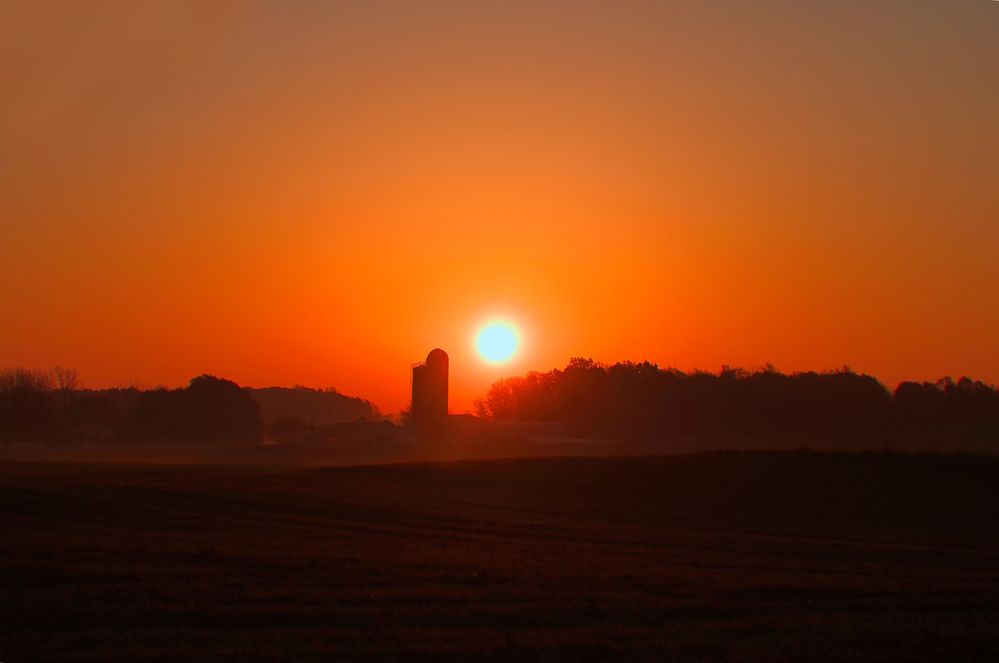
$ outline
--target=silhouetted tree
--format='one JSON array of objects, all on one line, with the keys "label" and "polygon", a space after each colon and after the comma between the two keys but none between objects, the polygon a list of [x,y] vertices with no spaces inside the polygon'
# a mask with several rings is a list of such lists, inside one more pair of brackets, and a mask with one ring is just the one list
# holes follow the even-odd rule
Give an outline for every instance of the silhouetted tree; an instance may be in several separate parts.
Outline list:
[{"label": "silhouetted tree", "polygon": [[297,417],[283,417],[270,423],[266,426],[266,430],[269,435],[275,438],[280,438],[314,428],[314,425]]},{"label": "silhouetted tree", "polygon": [[74,400],[79,387],[79,375],[77,370],[57,366],[52,369],[52,379],[59,423],[63,437],[68,440],[73,436],[74,426]]},{"label": "silhouetted tree", "polygon": [[305,422],[320,425],[324,425],[348,421],[354,421],[363,416],[373,420],[381,417],[377,407],[369,401],[360,398],[347,396],[339,393],[334,388],[316,389],[300,386],[290,388],[277,387],[257,388],[247,388],[248,393],[260,404],[261,415],[266,424],[288,417],[295,417]]},{"label": "silhouetted tree", "polygon": [[34,441],[52,438],[56,432],[52,394],[54,381],[48,373],[21,368],[0,370],[0,438],[7,440],[22,441]]},{"label": "silhouetted tree", "polygon": [[120,403],[121,399],[114,398],[114,394],[120,390],[105,392],[81,392],[77,394],[72,403],[72,420],[73,424],[71,436],[74,440],[92,443],[105,443],[118,441],[121,431],[123,417]]},{"label": "silhouetted tree", "polygon": [[990,437],[999,440],[999,392],[990,385],[964,377],[955,382],[948,376],[934,383],[903,382],[897,387],[894,396],[896,426],[911,434],[928,434],[939,435],[957,434],[965,436]]},{"label": "silhouetted tree", "polygon": [[[755,371],[726,366],[717,374],[697,371],[688,374],[672,368],[662,369],[652,363],[620,363],[606,367],[584,358],[573,358],[565,369],[504,379],[493,384],[481,403],[481,413],[498,420],[562,422],[572,435],[647,438],[671,434],[866,434],[890,432],[894,420],[892,396],[874,377],[856,374],[848,368],[826,373],[809,372],[784,375],[771,366]],[[961,392],[967,417],[977,417],[992,390],[978,383],[954,387]]]},{"label": "silhouetted tree", "polygon": [[169,442],[196,441],[234,443],[258,442],[261,438],[262,425],[257,402],[244,390],[233,382],[208,375],[192,379],[185,389],[172,390],[160,389],[139,393],[129,417],[129,431],[134,438]]}]

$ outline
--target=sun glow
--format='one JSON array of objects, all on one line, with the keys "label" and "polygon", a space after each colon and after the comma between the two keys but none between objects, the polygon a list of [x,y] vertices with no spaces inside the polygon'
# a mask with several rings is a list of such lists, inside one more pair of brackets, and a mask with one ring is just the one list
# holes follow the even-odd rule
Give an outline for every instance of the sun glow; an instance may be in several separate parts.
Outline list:
[{"label": "sun glow", "polygon": [[518,348],[520,342],[518,329],[514,324],[503,320],[494,320],[484,325],[477,333],[475,342],[476,348],[481,357],[490,363],[498,363],[507,361],[514,355]]}]

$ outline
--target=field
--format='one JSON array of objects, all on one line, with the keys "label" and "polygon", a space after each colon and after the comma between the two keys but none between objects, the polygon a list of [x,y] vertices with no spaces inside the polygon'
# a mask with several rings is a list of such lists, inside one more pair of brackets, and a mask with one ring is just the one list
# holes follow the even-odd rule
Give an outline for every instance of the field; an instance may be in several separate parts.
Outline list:
[{"label": "field", "polygon": [[748,452],[665,457],[528,459],[303,469],[251,466],[13,463],[0,464],[0,661],[122,660],[608,660],[999,660],[999,460],[984,457]]}]

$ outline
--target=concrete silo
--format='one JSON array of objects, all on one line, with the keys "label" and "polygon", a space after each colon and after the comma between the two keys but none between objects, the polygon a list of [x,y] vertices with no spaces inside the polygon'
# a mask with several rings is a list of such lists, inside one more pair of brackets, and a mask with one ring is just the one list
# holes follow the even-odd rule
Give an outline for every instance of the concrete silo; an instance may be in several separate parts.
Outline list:
[{"label": "concrete silo", "polygon": [[440,348],[430,351],[424,363],[412,366],[412,390],[411,413],[413,424],[418,432],[431,432],[442,429],[446,424],[448,412],[448,383],[449,361],[448,355]]}]

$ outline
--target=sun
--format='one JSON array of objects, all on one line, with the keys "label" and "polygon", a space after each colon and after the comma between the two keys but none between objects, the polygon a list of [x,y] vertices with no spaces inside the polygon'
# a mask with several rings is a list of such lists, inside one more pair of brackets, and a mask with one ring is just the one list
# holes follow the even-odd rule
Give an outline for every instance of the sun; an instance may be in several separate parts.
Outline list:
[{"label": "sun", "polygon": [[498,363],[507,361],[516,353],[519,343],[519,335],[517,327],[508,321],[500,320],[495,320],[487,323],[478,331],[475,342],[476,348],[482,358],[491,363]]}]

